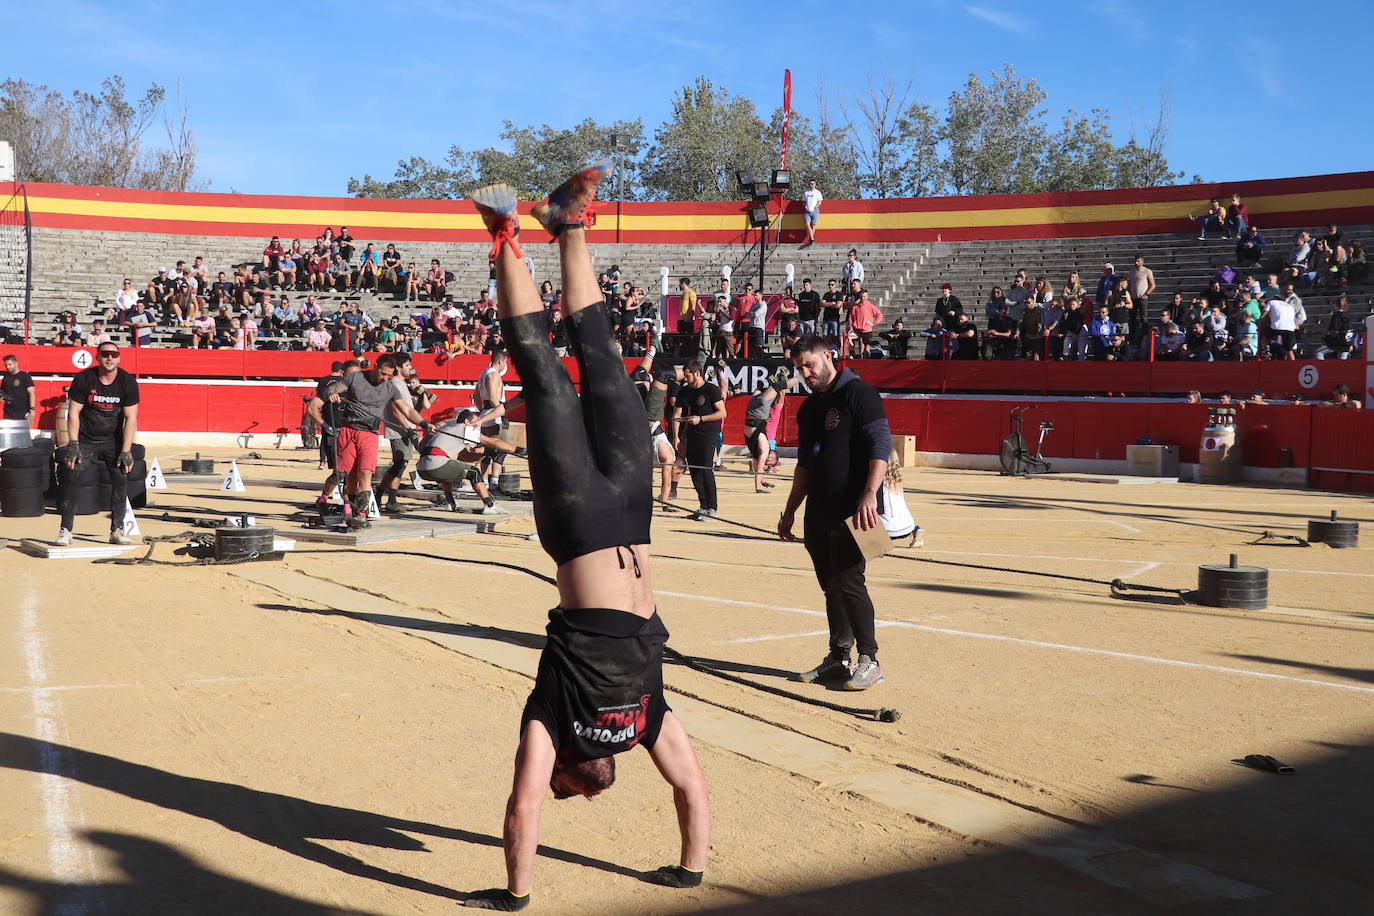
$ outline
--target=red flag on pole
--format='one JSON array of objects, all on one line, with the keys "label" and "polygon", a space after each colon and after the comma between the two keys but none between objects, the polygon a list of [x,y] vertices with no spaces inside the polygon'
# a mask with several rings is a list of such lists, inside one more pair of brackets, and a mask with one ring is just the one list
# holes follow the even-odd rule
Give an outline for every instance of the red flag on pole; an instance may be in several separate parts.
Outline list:
[{"label": "red flag on pole", "polygon": [[784,169],[788,168],[788,150],[790,123],[792,85],[790,69],[786,69],[784,75],[783,98],[783,119],[781,135],[781,145],[780,168]]}]

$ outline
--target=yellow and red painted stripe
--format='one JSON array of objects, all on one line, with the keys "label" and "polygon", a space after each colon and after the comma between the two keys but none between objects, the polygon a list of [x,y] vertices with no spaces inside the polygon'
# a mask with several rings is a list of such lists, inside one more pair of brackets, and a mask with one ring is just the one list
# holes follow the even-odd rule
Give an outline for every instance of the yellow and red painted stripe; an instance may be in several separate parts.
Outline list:
[{"label": "yellow and red painted stripe", "polygon": [[[1374,171],[1294,178],[1139,189],[990,196],[825,201],[822,212],[822,237],[856,243],[1074,237],[1179,232],[1192,228],[1187,215],[1203,212],[1209,197],[1240,193],[1258,226],[1374,222]],[[35,227],[175,234],[313,239],[324,226],[348,226],[355,238],[403,241],[482,242],[488,237],[471,205],[465,201],[340,198],[166,192],[35,183],[0,183],[0,199],[24,189]],[[610,202],[603,204],[592,241],[652,244],[726,244],[751,238],[743,202]],[[786,201],[782,225],[784,243],[804,238],[800,202]],[[527,204],[521,204],[522,228],[537,230]]]}]

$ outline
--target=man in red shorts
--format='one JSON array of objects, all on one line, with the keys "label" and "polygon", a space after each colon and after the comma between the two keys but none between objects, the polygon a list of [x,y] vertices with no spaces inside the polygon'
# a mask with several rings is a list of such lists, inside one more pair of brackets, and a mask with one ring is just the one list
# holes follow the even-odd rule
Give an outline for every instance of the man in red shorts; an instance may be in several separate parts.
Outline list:
[{"label": "man in red shorts", "polygon": [[344,379],[345,386],[340,401],[341,418],[337,444],[337,473],[344,475],[344,521],[350,527],[359,528],[370,527],[368,512],[371,500],[371,483],[377,464],[379,430],[389,409],[398,421],[409,422],[429,432],[433,427],[414,410],[411,395],[397,376],[397,366],[391,354],[382,354],[371,370],[353,372]]}]

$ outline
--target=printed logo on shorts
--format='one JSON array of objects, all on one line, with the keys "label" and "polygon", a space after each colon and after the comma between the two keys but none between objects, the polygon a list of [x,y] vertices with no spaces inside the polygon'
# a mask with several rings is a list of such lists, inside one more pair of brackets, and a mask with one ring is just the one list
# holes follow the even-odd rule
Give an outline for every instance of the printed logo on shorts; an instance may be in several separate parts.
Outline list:
[{"label": "printed logo on shorts", "polygon": [[840,423],[840,414],[837,408],[831,408],[827,410],[824,419],[825,430],[835,430]]},{"label": "printed logo on shorts", "polygon": [[647,725],[647,712],[651,697],[650,693],[640,696],[639,703],[616,706],[598,707],[596,724],[588,727],[575,719],[572,724],[575,734],[590,741],[609,744],[624,744],[626,750],[637,745]]}]

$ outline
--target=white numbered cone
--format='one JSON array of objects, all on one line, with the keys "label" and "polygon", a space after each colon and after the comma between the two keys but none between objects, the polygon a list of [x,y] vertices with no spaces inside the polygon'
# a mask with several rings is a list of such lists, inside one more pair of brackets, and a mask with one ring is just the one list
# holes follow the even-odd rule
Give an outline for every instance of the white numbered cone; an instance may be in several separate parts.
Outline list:
[{"label": "white numbered cone", "polygon": [[329,501],[342,505],[344,503],[344,499],[340,485],[336,484],[336,485],[328,497]]},{"label": "white numbered cone", "polygon": [[145,482],[145,486],[147,490],[167,489],[168,485],[166,481],[157,459],[154,459],[149,467]]},{"label": "white numbered cone", "polygon": [[130,503],[127,497],[124,509],[123,523],[120,530],[123,535],[127,537],[141,537],[141,532],[137,520]]},{"label": "white numbered cone", "polygon": [[368,488],[368,502],[366,510],[368,518],[376,518],[381,515],[380,508],[376,500],[375,492]]},{"label": "white numbered cone", "polygon": [[223,481],[220,489],[224,491],[241,492],[245,490],[243,479],[235,461],[231,461],[229,469]]},{"label": "white numbered cone", "polygon": [[417,471],[412,471],[411,479],[412,487],[416,490],[421,490],[425,489],[425,481],[420,476]]}]

